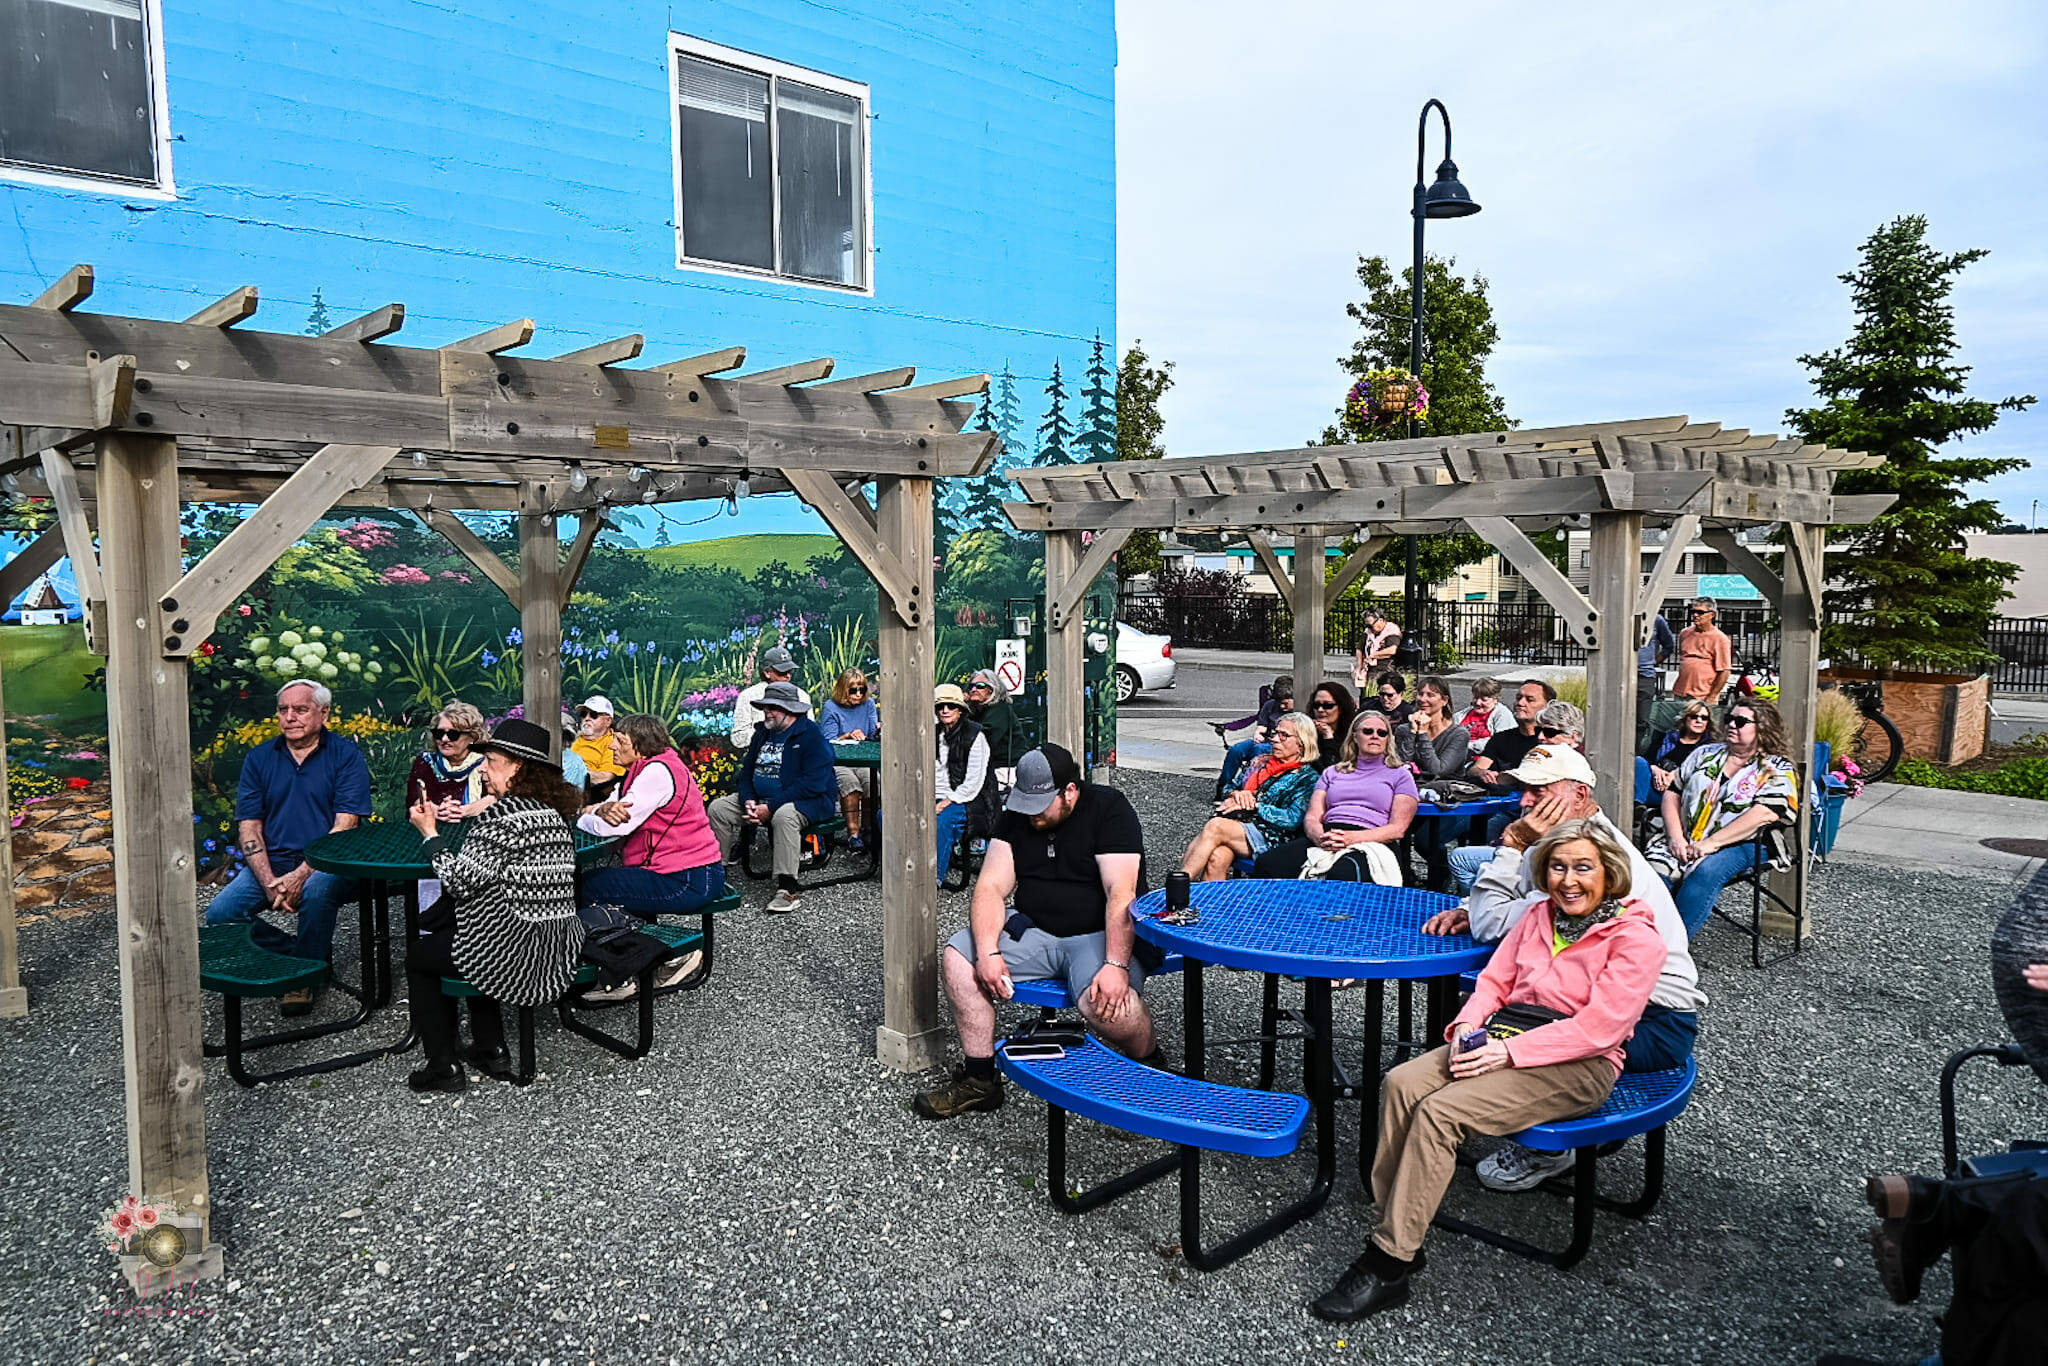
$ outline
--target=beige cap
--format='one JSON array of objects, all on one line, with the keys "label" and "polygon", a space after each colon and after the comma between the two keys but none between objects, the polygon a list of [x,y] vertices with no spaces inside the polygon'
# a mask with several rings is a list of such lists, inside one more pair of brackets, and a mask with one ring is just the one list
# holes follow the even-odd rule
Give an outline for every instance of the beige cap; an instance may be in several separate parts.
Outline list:
[{"label": "beige cap", "polygon": [[1588,762],[1578,750],[1559,744],[1545,744],[1536,747],[1528,752],[1520,766],[1510,771],[1509,776],[1529,786],[1543,786],[1560,781],[1577,781],[1592,787],[1597,780]]},{"label": "beige cap", "polygon": [[955,683],[939,684],[934,691],[934,704],[949,704],[965,708],[966,703],[963,692]]}]

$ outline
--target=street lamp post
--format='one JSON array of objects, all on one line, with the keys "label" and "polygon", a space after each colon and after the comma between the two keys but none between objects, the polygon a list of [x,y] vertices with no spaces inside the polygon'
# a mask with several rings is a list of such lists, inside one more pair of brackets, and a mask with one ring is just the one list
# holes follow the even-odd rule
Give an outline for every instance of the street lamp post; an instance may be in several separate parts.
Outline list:
[{"label": "street lamp post", "polygon": [[[1452,155],[1452,134],[1447,109],[1434,97],[1423,106],[1418,123],[1417,156],[1412,213],[1414,227],[1410,322],[1410,371],[1421,383],[1425,292],[1425,223],[1430,218],[1461,218],[1481,211],[1460,181]],[[1403,627],[1408,645],[1420,649],[1416,632],[1421,613],[1421,590],[1418,571],[1417,536],[1407,536]],[[1444,159],[1437,168],[1435,182],[1424,185],[1425,143],[1429,110],[1436,109],[1444,125]],[[1406,429],[1410,439],[1420,435],[1420,421],[1411,414]]]}]

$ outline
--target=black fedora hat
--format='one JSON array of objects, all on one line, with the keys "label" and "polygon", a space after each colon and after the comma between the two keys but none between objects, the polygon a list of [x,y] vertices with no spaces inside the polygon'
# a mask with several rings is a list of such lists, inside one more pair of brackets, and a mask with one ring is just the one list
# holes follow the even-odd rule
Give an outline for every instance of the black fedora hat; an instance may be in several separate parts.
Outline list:
[{"label": "black fedora hat", "polygon": [[542,727],[521,718],[507,718],[494,727],[489,738],[474,746],[480,752],[498,751],[524,762],[534,762],[559,770],[559,761],[550,754],[548,732]]}]

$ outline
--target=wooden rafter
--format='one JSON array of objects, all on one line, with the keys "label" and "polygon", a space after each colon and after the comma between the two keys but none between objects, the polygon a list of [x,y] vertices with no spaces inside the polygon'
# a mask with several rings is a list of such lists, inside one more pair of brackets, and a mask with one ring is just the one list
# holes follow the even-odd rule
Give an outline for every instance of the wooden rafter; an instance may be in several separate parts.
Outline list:
[{"label": "wooden rafter", "polygon": [[450,541],[454,548],[505,595],[515,608],[524,609],[520,575],[509,566],[465,524],[451,512],[429,507],[419,512],[426,524]]},{"label": "wooden rafter", "polygon": [[350,341],[368,343],[396,333],[403,327],[406,311],[403,303],[393,303],[382,307],[321,334],[323,340],[334,342]]},{"label": "wooden rafter", "polygon": [[91,295],[94,287],[95,273],[91,264],[76,264],[38,297],[31,306],[42,309],[67,312],[75,308]]},{"label": "wooden rafter", "polygon": [[229,329],[254,314],[259,306],[259,290],[252,285],[239,288],[185,320],[189,325]]}]

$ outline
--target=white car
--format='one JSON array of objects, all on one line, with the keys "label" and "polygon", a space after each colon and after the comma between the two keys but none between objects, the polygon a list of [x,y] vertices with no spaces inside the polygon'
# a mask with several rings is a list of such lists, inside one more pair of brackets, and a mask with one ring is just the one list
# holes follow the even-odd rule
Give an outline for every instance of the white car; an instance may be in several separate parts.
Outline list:
[{"label": "white car", "polygon": [[1170,637],[1142,632],[1119,620],[1116,624],[1116,646],[1114,669],[1117,703],[1125,703],[1142,690],[1159,690],[1175,687],[1177,666],[1173,658]]}]

